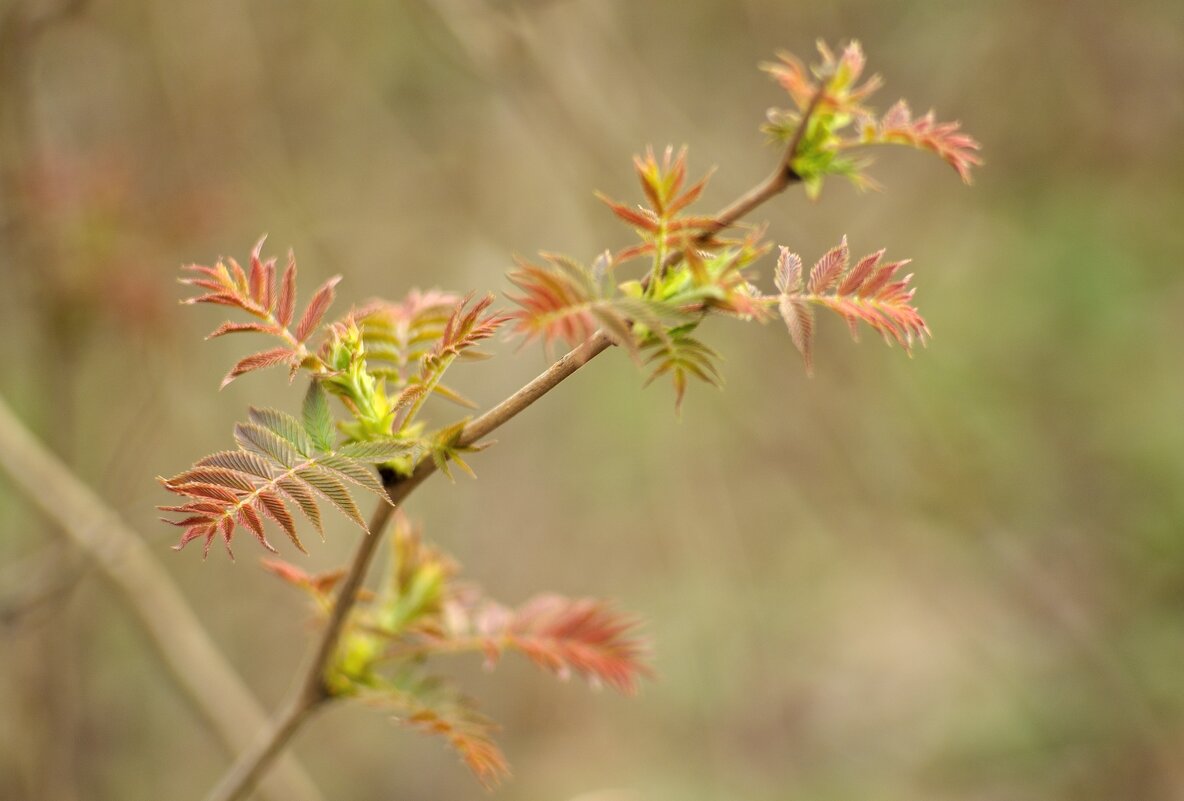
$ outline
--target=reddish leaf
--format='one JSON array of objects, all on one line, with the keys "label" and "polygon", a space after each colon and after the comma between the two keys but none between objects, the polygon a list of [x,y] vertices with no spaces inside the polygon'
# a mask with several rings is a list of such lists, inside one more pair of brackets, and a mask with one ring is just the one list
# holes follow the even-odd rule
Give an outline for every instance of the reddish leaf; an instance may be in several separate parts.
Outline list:
[{"label": "reddish leaf", "polygon": [[885,252],[882,248],[877,252],[862,258],[843,280],[835,293],[839,295],[850,295],[856,293],[874,270]]},{"label": "reddish leaf", "polygon": [[327,281],[318,289],[309,303],[295,331],[295,339],[303,344],[316,329],[335,296],[335,286],[341,280],[341,276],[334,276]]},{"label": "reddish leaf", "polygon": [[434,360],[438,360],[448,355],[459,355],[484,340],[492,337],[500,326],[511,319],[511,315],[498,312],[485,313],[494,300],[493,295],[488,295],[479,300],[465,311],[473,295],[469,295],[457,303],[432,353],[425,361],[425,369],[429,368]]},{"label": "reddish leaf", "polygon": [[908,105],[905,100],[900,100],[886,112],[874,131],[869,131],[873,141],[903,144],[935,153],[953,167],[966,184],[972,183],[971,168],[982,165],[982,160],[977,154],[982,145],[962,130],[959,122],[937,122],[933,111],[918,119],[913,119]]},{"label": "reddish leaf", "polygon": [[250,295],[249,286],[249,282],[246,274],[242,268],[235,259],[232,258],[227,260],[231,270],[233,271],[233,285],[239,295],[244,296],[253,301],[255,299]]},{"label": "reddish leaf", "polygon": [[236,470],[212,466],[199,466],[186,471],[171,479],[167,483],[176,485],[194,483],[210,484],[225,487],[231,490],[251,491],[254,487],[252,478]]},{"label": "reddish leaf", "polygon": [[181,302],[188,305],[200,303],[205,303],[229,306],[240,308],[245,308],[242,300],[234,295],[223,293],[212,293],[187,299]]},{"label": "reddish leaf", "polygon": [[875,297],[899,270],[903,266],[910,264],[910,259],[882,265],[874,275],[863,284],[858,291],[858,296],[862,298]]},{"label": "reddish leaf", "polygon": [[237,377],[251,371],[290,362],[294,355],[293,351],[286,347],[279,347],[253,354],[244,358],[234,365],[221,383],[221,388],[225,387]]},{"label": "reddish leaf", "polygon": [[436,681],[426,680],[410,692],[398,692],[383,696],[370,696],[372,702],[395,708],[401,714],[395,719],[426,734],[442,737],[457,752],[480,783],[488,790],[494,789],[502,779],[510,775],[509,765],[493,738],[497,726],[475,710],[467,699],[445,695]]},{"label": "reddish leaf", "polygon": [[310,574],[299,567],[277,558],[262,558],[261,563],[262,567],[290,584],[310,591],[318,595],[328,595],[346,574],[347,570],[343,568],[315,574]]},{"label": "reddish leaf", "polygon": [[267,278],[267,271],[260,257],[261,251],[267,235],[263,236],[257,243],[251,254],[250,263],[249,294],[263,309],[269,309],[268,299],[269,289]]},{"label": "reddish leaf", "polygon": [[276,550],[267,540],[265,534],[262,519],[256,509],[249,505],[245,504],[238,505],[237,516],[237,521],[253,533],[262,546],[273,552]]},{"label": "reddish leaf", "polygon": [[811,273],[808,292],[803,292],[789,281],[790,268],[778,272],[777,283],[782,292],[779,302],[779,309],[797,349],[802,353],[808,372],[812,372],[813,318],[812,305],[820,305],[837,313],[847,322],[853,337],[858,341],[858,324],[863,323],[879,333],[888,343],[895,342],[909,352],[915,342],[924,343],[930,334],[926,323],[912,303],[914,290],[908,286],[912,275],[899,279],[894,278],[906,261],[881,264],[884,250],[863,257],[848,271],[846,239],[821,259]]},{"label": "reddish leaf", "polygon": [[801,279],[802,263],[800,256],[789,251],[787,247],[781,246],[779,250],[779,256],[775,273],[775,284],[778,290],[783,293],[801,289],[802,277]]},{"label": "reddish leaf", "polygon": [[640,209],[635,209],[612,200],[598,192],[597,197],[603,202],[621,219],[635,227],[653,233],[659,229],[659,220],[650,212]]},{"label": "reddish leaf", "polygon": [[203,554],[208,555],[209,549],[216,532],[216,528],[209,525],[199,525],[188,529],[182,536],[177,544],[173,546],[173,550],[181,550],[192,540],[204,537],[205,541],[203,549]]},{"label": "reddish leaf", "polygon": [[294,314],[296,291],[296,279],[297,269],[294,254],[290,252],[288,264],[283,274],[276,303],[275,316],[279,323],[285,327],[290,324]]},{"label": "reddish leaf", "polygon": [[204,482],[192,481],[162,480],[166,488],[176,493],[194,497],[205,498],[231,505],[236,504],[238,500],[238,496],[236,492],[225,487]]},{"label": "reddish leaf", "polygon": [[517,269],[508,275],[509,280],[522,291],[522,295],[509,295],[509,299],[522,308],[511,315],[516,321],[515,331],[524,335],[526,342],[540,336],[547,345],[559,338],[573,347],[593,334],[596,328],[596,321],[590,307],[593,299],[587,282],[578,281],[567,273],[550,271],[540,266],[519,260]]},{"label": "reddish leaf", "polygon": [[213,466],[231,470],[253,477],[269,480],[273,477],[274,471],[265,460],[252,453],[240,450],[234,451],[221,451],[203,458],[195,464],[199,467]]},{"label": "reddish leaf", "polygon": [[787,326],[793,343],[803,357],[808,375],[813,373],[813,358],[812,354],[814,335],[814,317],[813,312],[805,299],[795,297],[785,296],[781,299],[779,306],[780,313]]},{"label": "reddish leaf", "polygon": [[817,90],[816,85],[804,64],[795,56],[788,52],[782,52],[777,54],[781,63],[770,63],[762,65],[762,69],[771,74],[774,78],[790,95],[799,110],[805,110]]},{"label": "reddish leaf", "polygon": [[811,271],[808,286],[809,292],[815,294],[823,293],[831,289],[848,266],[848,247],[845,235],[840,244],[826,253],[814,266]]},{"label": "reddish leaf", "polygon": [[616,612],[602,602],[591,599],[574,600],[555,595],[544,595],[531,600],[514,613],[505,632],[509,646],[522,652],[538,665],[564,678],[572,672],[593,683],[603,682],[623,693],[632,694],[636,691],[638,678],[653,675],[645,660],[648,646],[634,634],[639,624],[636,619]]},{"label": "reddish leaf", "polygon": [[290,477],[276,479],[276,487],[300,509],[302,514],[314,525],[323,540],[324,534],[321,513],[314,494],[306,485]]},{"label": "reddish leaf", "polygon": [[252,322],[238,323],[228,321],[221,324],[205,338],[210,339],[233,333],[248,332],[253,332],[276,335],[280,333],[279,329],[269,324]]},{"label": "reddish leaf", "polygon": [[667,214],[673,216],[698,200],[711,177],[711,171],[697,182],[687,189],[687,191],[670,203],[667,209]]},{"label": "reddish leaf", "polygon": [[307,553],[297,533],[294,520],[282,500],[276,493],[261,489],[257,493],[257,507],[272,520],[279,525],[295,546],[301,551]]},{"label": "reddish leaf", "polygon": [[406,718],[407,723],[427,733],[445,738],[451,746],[461,757],[477,779],[488,790],[492,790],[510,773],[508,764],[502,752],[491,736],[494,726],[485,719],[473,714],[463,718],[424,707]]}]

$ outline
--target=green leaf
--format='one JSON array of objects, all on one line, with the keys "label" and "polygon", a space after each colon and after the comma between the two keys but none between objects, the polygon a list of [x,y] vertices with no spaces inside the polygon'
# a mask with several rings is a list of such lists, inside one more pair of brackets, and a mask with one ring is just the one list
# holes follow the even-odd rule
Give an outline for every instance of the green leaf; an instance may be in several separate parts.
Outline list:
[{"label": "green leaf", "polygon": [[343,456],[360,461],[374,464],[378,464],[418,452],[420,446],[415,441],[404,439],[371,440],[346,444],[336,451],[337,455]]},{"label": "green leaf", "polygon": [[234,435],[236,440],[243,449],[278,463],[285,467],[293,467],[300,459],[288,442],[270,430],[254,423],[239,423],[235,425]]},{"label": "green leaf", "polygon": [[292,416],[280,411],[273,409],[250,407],[249,412],[250,420],[257,425],[261,426],[284,440],[302,456],[308,457],[316,451],[312,442],[301,423]]},{"label": "green leaf", "polygon": [[459,441],[470,418],[464,418],[432,434],[432,445],[431,456],[437,467],[450,480],[455,480],[449,467],[449,462],[453,461],[472,477],[476,477],[472,470],[459,456],[460,451],[465,450],[476,451],[479,447],[470,446],[464,447],[458,445]]},{"label": "green leaf", "polygon": [[307,553],[296,531],[295,524],[291,514],[287,509],[281,496],[273,492],[261,488],[257,493],[256,506],[272,520],[280,526],[295,546],[303,553]]},{"label": "green leaf", "polygon": [[274,473],[267,460],[261,458],[254,453],[242,450],[236,451],[223,451],[217,452],[196,462],[196,467],[211,466],[235,470],[242,473],[267,480],[271,480]]},{"label": "green leaf", "polygon": [[296,470],[296,476],[317,491],[360,527],[368,532],[368,528],[346,486],[332,474],[316,466]]},{"label": "green leaf", "polygon": [[476,403],[452,389],[442,384],[438,383],[432,387],[432,392],[456,404],[466,408],[473,409],[479,408]]},{"label": "green leaf", "polygon": [[669,375],[675,388],[676,400],[676,410],[680,409],[685,393],[688,378],[693,377],[717,387],[722,386],[722,378],[714,362],[720,357],[714,350],[697,339],[681,333],[665,341],[653,340],[645,346],[654,350],[646,362],[654,368],[644,384],[648,385],[662,375]]},{"label": "green leaf", "polygon": [[313,380],[310,384],[303,403],[302,410],[303,424],[305,430],[318,451],[332,451],[334,435],[334,422],[326,394],[319,381]]},{"label": "green leaf", "polygon": [[318,464],[336,473],[350,481],[372,492],[385,501],[390,502],[387,492],[369,465],[340,455],[330,455],[319,458]]},{"label": "green leaf", "polygon": [[289,477],[277,479],[276,486],[299,507],[302,513],[314,526],[324,540],[324,534],[320,510],[313,493],[305,484],[294,478]]}]

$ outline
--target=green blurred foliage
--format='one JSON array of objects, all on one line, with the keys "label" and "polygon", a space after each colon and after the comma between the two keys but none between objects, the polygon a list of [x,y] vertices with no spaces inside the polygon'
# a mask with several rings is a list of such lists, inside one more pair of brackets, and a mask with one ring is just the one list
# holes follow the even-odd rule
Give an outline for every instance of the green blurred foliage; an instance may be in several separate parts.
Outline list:
[{"label": "green blurred foliage", "polygon": [[[502,291],[510,254],[548,248],[588,257],[627,238],[591,194],[634,196],[629,157],[647,144],[690,144],[692,169],[719,165],[704,206],[714,208],[765,174],[774,157],[757,130],[765,108],[785,100],[755,65],[781,47],[807,55],[815,37],[862,39],[872,68],[886,77],[882,106],[899,95],[961,122],[984,143],[987,164],[969,191],[937,160],[902,151],[877,154],[884,194],[860,195],[835,181],[815,205],[794,193],[762,210],[775,240],[817,255],[847,233],[854,251],[913,257],[919,301],[936,338],[911,361],[872,342],[852,346],[840,321],[821,319],[816,378],[808,380],[783,330],[711,324],[729,383],[723,392],[693,386],[679,421],[664,386],[641,391],[639,374],[619,353],[598,360],[498,434],[499,445],[472,460],[481,480],[429,483],[408,510],[493,593],[513,603],[540,589],[611,596],[648,617],[661,677],[633,701],[553,683],[510,661],[491,676],[464,662],[456,668],[498,721],[517,777],[497,794],[504,799],[811,799],[1024,801],[1179,798],[1184,792],[1184,531],[1183,320],[1184,10],[1177,2],[779,2],[419,0],[338,4],[271,0],[180,3],[95,0],[27,42],[5,39],[0,78],[4,234],[0,256],[0,392],[147,538],[265,703],[279,700],[310,639],[301,600],[255,566],[245,543],[237,563],[167,552],[175,533],[156,523],[157,482],[229,440],[248,403],[298,410],[300,397],[278,374],[255,374],[215,392],[242,343],[201,341],[217,314],[175,307],[177,265],[245,254],[263,230],[274,250],[295,247],[306,285],[342,271],[341,306],[413,287]],[[0,601],[8,611],[37,564],[65,572],[69,589],[0,625],[0,798],[199,797],[226,762],[105,587],[55,548],[46,524],[0,479]],[[395,727],[371,708],[341,708],[314,722],[295,746],[330,798],[483,798],[483,791],[439,744]],[[460,391],[493,404],[545,365],[537,348],[472,366]],[[345,561],[357,532],[337,520],[303,566],[321,570]]]}]

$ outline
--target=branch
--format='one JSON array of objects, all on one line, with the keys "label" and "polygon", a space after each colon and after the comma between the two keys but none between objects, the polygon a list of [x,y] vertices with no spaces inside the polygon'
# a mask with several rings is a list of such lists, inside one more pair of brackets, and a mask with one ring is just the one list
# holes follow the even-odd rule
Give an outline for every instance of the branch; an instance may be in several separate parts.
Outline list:
[{"label": "branch", "polygon": [[[714,223],[695,238],[696,245],[706,243],[714,234],[735,224],[757,208],[801,180],[792,165],[811,118],[825,94],[825,84],[821,84],[815,92],[805,110],[793,137],[785,149],[777,167],[761,182],[714,215]],[[680,262],[684,255],[684,250],[670,253],[662,265],[662,274]]]},{"label": "branch", "polygon": [[[809,122],[825,94],[825,84],[821,84],[812,97],[804,112],[793,137],[783,152],[782,157],[775,169],[764,180],[714,215],[714,223],[696,237],[695,242],[699,244],[706,243],[716,233],[733,225],[759,207],[801,180],[792,165],[805,134]],[[662,266],[663,273],[680,262],[684,255],[684,251],[676,251],[670,254]]]},{"label": "branch", "polygon": [[822,83],[812,97],[792,138],[784,151],[782,158],[772,173],[762,182],[734,201],[715,215],[715,224],[712,228],[700,235],[699,239],[705,241],[715,233],[732,225],[766,202],[801,180],[792,165],[811,118],[825,94],[825,83]]},{"label": "branch", "polygon": [[[339,591],[326,627],[296,689],[268,728],[228,771],[207,797],[205,801],[240,801],[248,795],[272,760],[277,757],[311,712],[332,698],[325,683],[325,673],[333,657],[349,614],[353,607],[394,508],[438,469],[433,459],[423,459],[408,478],[384,473],[384,484],[393,505],[380,504],[370,522],[370,534],[361,540]],[[613,344],[608,334],[600,330],[562,357],[537,377],[466,426],[457,443],[461,447],[474,444],[513,418]],[[749,213],[800,180],[791,165],[810,117],[823,95],[820,89],[804,113],[798,130],[775,170],[766,179],[715,215],[715,224],[697,237],[696,242],[705,242],[715,233],[734,224]],[[683,253],[672,253],[666,265],[676,263]]]},{"label": "branch", "polygon": [[[160,566],[137,533],[131,530],[114,512],[33,437],[0,398],[0,467],[20,490],[61,527],[71,541],[91,557],[104,577],[118,592],[146,630],[150,639],[188,701],[218,736],[229,753],[235,754],[250,746],[250,734],[266,725],[266,713],[212,642],[166,572]],[[279,800],[320,801],[321,795],[293,757],[285,757],[267,790],[268,797]]]}]

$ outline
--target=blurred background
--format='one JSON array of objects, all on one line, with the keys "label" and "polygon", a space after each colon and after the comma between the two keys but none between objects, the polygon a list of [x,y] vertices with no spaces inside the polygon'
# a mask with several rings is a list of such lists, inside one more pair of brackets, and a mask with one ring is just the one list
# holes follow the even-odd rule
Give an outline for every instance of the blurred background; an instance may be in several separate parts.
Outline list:
[{"label": "blurred background", "polygon": [[[216,308],[179,309],[178,265],[246,254],[264,231],[273,254],[295,248],[305,289],[340,271],[339,311],[374,295],[399,298],[411,287],[503,291],[511,255],[547,248],[586,258],[629,239],[591,192],[638,198],[629,157],[647,144],[689,144],[693,172],[719,166],[702,206],[713,210],[764,176],[776,157],[757,130],[766,109],[787,99],[755,66],[783,47],[808,57],[815,39],[859,38],[888,86],[876,98],[881,111],[900,96],[962,123],[984,143],[987,163],[970,190],[940,160],[905,150],[880,150],[872,173],[887,190],[865,196],[834,180],[816,204],[794,191],[759,211],[774,238],[813,260],[846,233],[855,252],[911,258],[934,343],[911,360],[869,338],[855,346],[839,319],[821,319],[817,376],[808,380],[784,329],[714,321],[707,333],[725,357],[726,390],[692,386],[680,421],[665,384],[646,389],[626,357],[607,353],[498,433],[499,445],[472,460],[480,480],[430,481],[408,509],[494,595],[515,604],[538,590],[610,597],[645,616],[659,675],[635,700],[549,680],[512,657],[490,675],[461,659],[456,673],[497,721],[516,776],[494,796],[508,801],[809,800],[1075,801],[1184,798],[1184,271],[1184,5],[1170,2],[785,2],[409,0],[405,2],[13,0],[0,4],[0,393],[28,426],[140,534],[265,706],[278,703],[311,641],[304,599],[258,568],[259,551],[243,539],[237,560],[169,550],[177,532],[156,522],[155,504],[168,502],[155,481],[230,443],[249,403],[297,410],[300,396],[274,371],[246,376],[218,394],[218,381],[248,343],[202,339],[223,317]],[[127,607],[90,562],[0,474],[0,799],[200,798],[228,763],[222,748],[187,703]],[[486,795],[441,743],[393,725],[373,708],[334,708],[300,734],[293,749],[328,799],[485,799]],[[499,343],[499,358],[458,372],[458,388],[488,407],[545,367],[544,353]],[[347,561],[357,531],[337,518],[299,565],[324,570]]]}]

